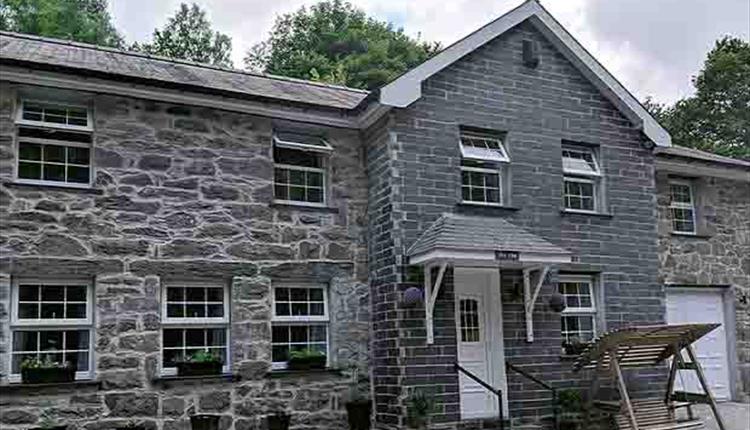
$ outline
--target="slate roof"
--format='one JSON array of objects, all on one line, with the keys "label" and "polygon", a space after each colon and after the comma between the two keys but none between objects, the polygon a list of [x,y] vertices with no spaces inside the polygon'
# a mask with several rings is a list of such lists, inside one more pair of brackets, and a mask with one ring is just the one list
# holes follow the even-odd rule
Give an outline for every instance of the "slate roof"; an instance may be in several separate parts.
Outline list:
[{"label": "slate roof", "polygon": [[430,226],[412,246],[407,251],[407,256],[413,256],[428,252],[435,249],[454,249],[484,251],[508,251],[553,254],[570,254],[570,252],[501,218],[492,217],[469,216],[454,214],[444,214]]},{"label": "slate roof", "polygon": [[708,152],[686,147],[677,146],[673,146],[668,148],[657,148],[655,152],[659,155],[665,155],[681,157],[695,159],[704,161],[720,163],[739,167],[750,168],[750,161],[746,161],[738,159],[723,156]]},{"label": "slate roof", "polygon": [[196,63],[175,60],[91,45],[16,33],[0,32],[0,62],[7,64],[37,65],[57,71],[63,68],[73,72],[86,72],[105,75],[110,78],[174,87],[179,86],[231,96],[265,98],[348,110],[356,107],[369,95],[367,91],[300,80],[214,67]]}]

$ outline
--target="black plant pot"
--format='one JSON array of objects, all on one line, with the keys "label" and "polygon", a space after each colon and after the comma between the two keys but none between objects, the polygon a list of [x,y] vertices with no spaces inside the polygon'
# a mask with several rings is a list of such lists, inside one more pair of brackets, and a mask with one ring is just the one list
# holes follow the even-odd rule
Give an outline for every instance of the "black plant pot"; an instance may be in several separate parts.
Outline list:
[{"label": "black plant pot", "polygon": [[180,362],[176,363],[178,374],[178,376],[191,376],[214,375],[221,374],[223,365],[222,361],[195,362]]},{"label": "black plant pot", "polygon": [[288,430],[290,423],[290,416],[286,414],[277,414],[273,415],[270,415],[266,418],[268,430]]},{"label": "black plant pot", "polygon": [[191,427],[192,430],[218,430],[219,424],[220,416],[214,415],[194,415],[190,417]]},{"label": "black plant pot", "polygon": [[314,370],[325,369],[327,360],[325,356],[320,357],[309,357],[298,359],[293,358],[288,361],[288,370]]},{"label": "black plant pot", "polygon": [[49,368],[25,368],[21,369],[22,383],[27,384],[60,383],[71,382],[75,380],[75,375],[76,369],[72,367],[51,367]]},{"label": "black plant pot", "polygon": [[370,418],[372,406],[372,401],[356,401],[346,403],[346,407],[348,416],[349,430],[370,430]]}]

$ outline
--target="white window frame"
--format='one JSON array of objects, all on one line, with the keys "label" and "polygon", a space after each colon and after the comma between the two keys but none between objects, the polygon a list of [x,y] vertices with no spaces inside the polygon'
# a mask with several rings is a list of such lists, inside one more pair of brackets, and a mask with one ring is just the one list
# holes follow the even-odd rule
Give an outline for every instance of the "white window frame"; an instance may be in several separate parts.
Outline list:
[{"label": "white window frame", "polygon": [[318,146],[297,142],[281,139],[275,131],[273,135],[273,140],[274,146],[283,148],[300,150],[317,152],[328,153],[332,152],[334,150],[330,145],[327,140],[321,137],[318,137],[323,145]]},{"label": "white window frame", "polygon": [[[15,123],[18,125],[24,125],[45,128],[51,128],[74,131],[89,132],[93,132],[93,116],[91,107],[84,104],[64,103],[46,100],[25,98],[20,101],[16,115]],[[23,114],[26,103],[34,103],[47,106],[62,108],[70,108],[83,109],[87,111],[87,126],[82,126],[56,123],[24,119]]]},{"label": "white window frame", "polygon": [[[581,213],[597,213],[599,208],[598,189],[598,182],[592,179],[569,176],[564,176],[563,181],[563,207],[566,212]],[[570,208],[566,206],[566,189],[565,182],[572,182],[588,184],[592,184],[592,210]]]},{"label": "white window frame", "polygon": [[[271,321],[272,332],[274,325],[287,326],[297,325],[302,326],[324,325],[326,328],[326,366],[330,366],[331,362],[330,322],[329,307],[330,300],[329,295],[328,286],[324,284],[314,283],[283,283],[272,286],[271,299],[272,316]],[[315,316],[276,316],[276,289],[280,288],[292,288],[321,289],[323,293],[323,315]],[[272,370],[285,370],[288,366],[287,362],[272,362]],[[273,348],[273,339],[271,339],[271,345]]]},{"label": "white window frame", "polygon": [[[478,161],[484,161],[498,163],[509,163],[510,159],[504,145],[503,139],[494,135],[468,131],[460,131],[459,144],[462,158]],[[482,148],[478,148],[464,143],[464,138],[476,139],[494,142],[498,145],[498,149]]]},{"label": "white window frame", "polygon": [[[13,170],[13,182],[24,184],[72,188],[89,188],[93,185],[95,176],[93,135],[90,143],[76,142],[54,139],[19,137],[19,129],[23,127],[52,130],[79,132],[85,134],[93,134],[94,129],[93,124],[93,109],[89,106],[82,104],[70,104],[34,99],[23,99],[18,103],[15,119],[14,149],[15,155]],[[89,177],[87,182],[83,183],[37,179],[21,178],[19,170],[21,140],[25,143],[85,148],[89,149]],[[26,103],[36,103],[51,106],[83,109],[87,110],[87,126],[79,126],[53,123],[41,121],[27,120],[23,118],[24,107]],[[41,160],[38,164],[54,164],[68,166],[67,159],[65,163],[45,163]],[[33,163],[35,161],[24,161]]]},{"label": "white window frame", "polygon": [[[462,174],[461,183],[461,204],[484,206],[504,206],[504,194],[503,190],[504,180],[502,169],[498,169],[482,167],[463,166],[463,164],[460,169]],[[463,189],[465,186],[463,182],[463,172],[474,172],[490,174],[494,174],[498,176],[498,201],[494,202],[467,200],[463,198]],[[473,186],[468,188],[474,188]]]},{"label": "white window frame", "polygon": [[[562,325],[562,317],[571,316],[579,316],[591,317],[592,323],[592,337],[596,338],[598,330],[598,312],[595,289],[598,287],[594,276],[588,275],[560,274],[558,281],[558,292],[560,284],[569,283],[584,283],[588,285],[591,307],[583,307],[567,308],[567,301],[565,299],[566,307],[561,313],[561,323]],[[561,326],[561,338],[566,341],[562,333],[563,327]],[[565,298],[565,295],[561,293]]]},{"label": "white window frame", "polygon": [[[322,146],[313,145],[281,139],[278,133],[283,133],[284,130],[273,132],[273,147],[299,151],[316,153],[316,157],[320,157],[322,167],[318,168],[314,167],[292,165],[283,163],[277,163],[274,156],[274,179],[273,183],[274,203],[289,205],[312,207],[327,207],[328,201],[328,174],[327,157],[334,150],[324,137],[314,136],[321,140]],[[275,168],[299,171],[320,173],[322,177],[322,202],[311,202],[277,198],[275,194]],[[289,131],[292,133],[304,134],[303,132],[293,131]],[[286,184],[288,188],[290,184]]]},{"label": "white window frame", "polygon": [[[313,207],[326,207],[328,198],[327,169],[325,168],[318,168],[277,163],[274,163],[274,202],[290,205],[295,205]],[[322,202],[310,202],[276,198],[275,193],[275,187],[276,183],[275,178],[275,169],[278,168],[298,171],[315,172],[322,174]],[[287,188],[292,185],[290,184],[286,183]],[[303,188],[309,188],[306,184]],[[321,160],[325,164],[326,160]]]},{"label": "white window frame", "polygon": [[[696,215],[695,198],[694,187],[692,182],[688,180],[679,180],[671,179],[669,181],[670,207],[670,213],[671,229],[672,233],[682,235],[696,235],[697,233]],[[693,228],[692,231],[681,231],[675,229],[674,209],[690,210]],[[690,198],[690,203],[678,202],[673,201],[672,194],[672,185],[678,185],[687,187]]]},{"label": "white window frame", "polygon": [[564,155],[565,152],[572,152],[590,155],[593,163],[595,167],[594,172],[592,172],[585,170],[581,170],[565,168],[565,163],[563,162],[563,171],[565,175],[570,175],[577,176],[579,175],[593,177],[601,177],[601,167],[596,155],[596,151],[591,148],[579,147],[571,145],[567,145],[563,144],[561,153],[563,161],[566,158]]},{"label": "white window frame", "polygon": [[[13,383],[21,383],[21,373],[12,373],[12,365],[14,353],[13,344],[14,332],[23,331],[88,331],[88,371],[76,371],[75,380],[85,380],[92,379],[94,375],[94,324],[93,311],[94,291],[92,279],[68,278],[60,280],[52,278],[21,277],[14,278],[11,284],[11,322],[8,332],[8,338],[9,346],[7,368],[8,382]],[[86,296],[87,300],[86,311],[86,319],[42,319],[30,320],[18,318],[19,304],[19,287],[23,284],[50,285],[63,285],[86,286],[87,291]]]},{"label": "white window frame", "polygon": [[[193,280],[189,281],[174,281],[163,282],[161,288],[161,310],[160,351],[159,367],[161,376],[173,376],[177,375],[177,367],[164,367],[164,329],[224,329],[226,342],[226,359],[222,367],[222,373],[229,373],[231,370],[231,333],[229,295],[229,286],[224,283],[207,281],[205,282]],[[222,288],[223,292],[224,308],[224,316],[220,318],[169,318],[167,315],[167,291],[169,287],[186,288]]]}]

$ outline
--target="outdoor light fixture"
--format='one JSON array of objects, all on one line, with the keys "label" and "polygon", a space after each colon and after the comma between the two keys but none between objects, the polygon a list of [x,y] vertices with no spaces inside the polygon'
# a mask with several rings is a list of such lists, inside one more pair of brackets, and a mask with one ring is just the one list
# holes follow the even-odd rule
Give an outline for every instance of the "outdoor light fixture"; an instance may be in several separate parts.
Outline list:
[{"label": "outdoor light fixture", "polygon": [[563,295],[559,293],[554,293],[549,300],[549,305],[551,309],[555,312],[562,312],[566,307],[565,299]]}]

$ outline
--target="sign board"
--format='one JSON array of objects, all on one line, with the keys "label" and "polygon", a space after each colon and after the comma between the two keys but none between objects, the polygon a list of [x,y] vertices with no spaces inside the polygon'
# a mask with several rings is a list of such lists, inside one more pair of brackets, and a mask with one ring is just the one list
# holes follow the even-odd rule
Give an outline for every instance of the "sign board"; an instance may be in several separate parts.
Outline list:
[{"label": "sign board", "polygon": [[495,255],[496,260],[503,261],[518,261],[519,259],[519,252],[513,251],[497,251],[496,250]]}]

